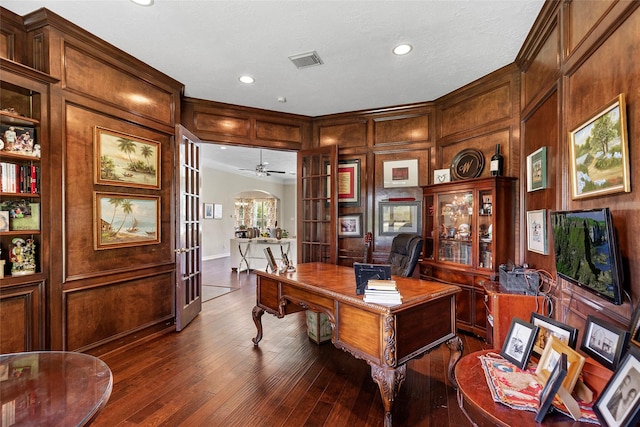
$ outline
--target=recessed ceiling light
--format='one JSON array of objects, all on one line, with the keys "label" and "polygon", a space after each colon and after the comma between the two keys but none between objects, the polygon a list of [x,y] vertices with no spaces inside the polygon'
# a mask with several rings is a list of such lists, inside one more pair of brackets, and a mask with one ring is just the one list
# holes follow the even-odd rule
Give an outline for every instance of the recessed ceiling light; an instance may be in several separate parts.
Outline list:
[{"label": "recessed ceiling light", "polygon": [[253,77],[246,75],[244,75],[239,77],[239,81],[246,84],[250,84],[254,83],[255,79]]},{"label": "recessed ceiling light", "polygon": [[393,53],[397,55],[403,55],[407,54],[412,51],[412,46],[409,44],[402,44],[397,46],[393,49]]},{"label": "recessed ceiling light", "polygon": [[130,0],[134,3],[141,6],[149,6],[153,5],[154,1],[155,0]]},{"label": "recessed ceiling light", "polygon": [[222,150],[226,150],[228,148],[225,146],[220,146],[221,151]]}]

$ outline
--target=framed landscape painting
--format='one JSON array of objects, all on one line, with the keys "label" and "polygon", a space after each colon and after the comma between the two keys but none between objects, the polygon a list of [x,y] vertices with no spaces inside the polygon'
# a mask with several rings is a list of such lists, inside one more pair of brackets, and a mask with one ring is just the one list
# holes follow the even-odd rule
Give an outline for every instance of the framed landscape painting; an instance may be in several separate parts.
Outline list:
[{"label": "framed landscape painting", "polygon": [[95,183],[99,184],[130,187],[152,189],[160,189],[160,143],[155,141],[95,126],[94,137],[95,159]]},{"label": "framed landscape painting", "polygon": [[94,192],[94,248],[98,250],[155,244],[160,243],[160,196],[147,196],[128,194]]},{"label": "framed landscape painting", "polygon": [[570,158],[572,189],[573,199],[578,199],[630,191],[629,165],[625,101],[624,94],[620,94],[599,112],[570,132]]}]

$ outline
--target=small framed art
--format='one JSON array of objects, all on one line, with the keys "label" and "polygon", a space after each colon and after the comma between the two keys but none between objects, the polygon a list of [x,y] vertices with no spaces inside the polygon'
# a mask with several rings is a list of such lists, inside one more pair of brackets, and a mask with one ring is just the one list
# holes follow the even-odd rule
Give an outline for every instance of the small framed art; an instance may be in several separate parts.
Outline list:
[{"label": "small framed art", "polygon": [[203,206],[203,218],[206,219],[210,219],[214,218],[214,204],[210,203],[204,203]]},{"label": "small framed art", "polygon": [[640,349],[640,305],[638,305],[635,310],[632,319],[629,332],[630,338],[631,343],[635,345]]},{"label": "small framed art", "polygon": [[527,211],[527,244],[528,250],[534,252],[546,255],[548,254],[548,246],[546,220],[546,209],[539,210]]},{"label": "small framed art", "polygon": [[602,364],[609,369],[615,370],[620,360],[627,345],[629,336],[629,332],[596,317],[589,314],[581,346],[581,350]]},{"label": "small framed art", "polygon": [[538,331],[538,327],[521,319],[513,318],[510,328],[501,351],[500,355],[520,368],[525,369]]},{"label": "small framed art", "polygon": [[434,170],[434,179],[433,183],[438,184],[450,182],[451,178],[450,171],[450,169],[436,169],[438,170]]},{"label": "small framed art", "polygon": [[530,192],[547,188],[547,172],[546,151],[546,147],[542,147],[531,154],[527,157],[527,191]]},{"label": "small framed art", "polygon": [[421,202],[417,201],[405,202],[379,202],[379,235],[395,235],[401,233],[412,233],[419,234],[421,231]]},{"label": "small framed art", "polygon": [[216,219],[222,219],[222,204],[214,204],[213,207],[213,218]]},{"label": "small framed art", "polygon": [[535,419],[536,423],[541,423],[548,412],[555,397],[563,382],[563,381],[567,374],[567,358],[565,354],[561,354],[542,390],[540,395],[539,406]]},{"label": "small framed art", "polygon": [[338,193],[338,202],[343,206],[360,206],[360,160],[357,159],[340,161],[338,165],[338,175],[337,179]]},{"label": "small framed art", "polygon": [[533,353],[539,356],[545,351],[546,343],[550,341],[551,336],[573,348],[576,346],[578,329],[577,329],[540,314],[533,312],[531,314],[530,322],[539,328],[533,348]]},{"label": "small framed art", "polygon": [[339,216],[338,221],[339,227],[338,237],[362,237],[362,214],[353,214],[351,215],[345,215]]},{"label": "small framed art", "polygon": [[625,427],[637,426],[640,418],[640,349],[632,347],[621,362],[618,368],[594,403],[593,408],[596,415],[603,425]]},{"label": "small framed art", "polygon": [[411,187],[418,187],[418,159],[409,159],[411,160],[383,161],[384,188]]},{"label": "small framed art", "polygon": [[563,386],[570,394],[578,380],[586,359],[576,351],[552,335],[544,348],[535,372],[537,377],[542,382],[547,381],[562,354],[566,354],[568,361],[568,371],[566,377],[563,381]]}]

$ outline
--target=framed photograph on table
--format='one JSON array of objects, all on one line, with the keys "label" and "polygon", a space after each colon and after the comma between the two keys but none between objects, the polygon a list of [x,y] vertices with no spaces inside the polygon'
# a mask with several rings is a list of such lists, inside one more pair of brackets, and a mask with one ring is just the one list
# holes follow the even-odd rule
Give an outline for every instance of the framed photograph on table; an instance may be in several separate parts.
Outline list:
[{"label": "framed photograph on table", "polygon": [[581,346],[581,350],[611,370],[615,370],[628,344],[629,332],[589,314]]},{"label": "framed photograph on table", "polygon": [[95,170],[95,184],[111,185],[159,190],[161,186],[160,180],[161,148],[160,142],[119,132],[96,126],[94,130]]},{"label": "framed photograph on table", "polygon": [[547,188],[547,172],[546,151],[546,147],[542,147],[531,154],[527,157],[527,191],[530,192]]},{"label": "framed photograph on table", "polygon": [[546,343],[550,340],[551,336],[555,337],[556,339],[572,348],[575,348],[577,341],[577,337],[578,329],[574,328],[550,318],[534,312],[532,312],[531,315],[530,322],[538,327],[538,332],[533,347],[532,352],[537,355],[541,356],[546,347]]},{"label": "framed photograph on table", "polygon": [[534,252],[546,255],[548,254],[548,246],[546,220],[546,209],[527,211],[527,244],[528,250]]},{"label": "framed photograph on table", "polygon": [[418,159],[411,159],[409,160],[385,161],[383,163],[383,172],[384,176],[383,187],[386,188],[409,187],[418,187]]},{"label": "framed photograph on table", "polygon": [[342,215],[338,217],[338,237],[363,237],[362,228],[362,214],[353,214],[351,215]]},{"label": "framed photograph on table", "polygon": [[566,355],[562,354],[553,369],[541,392],[539,402],[539,407],[535,419],[536,423],[541,423],[548,412],[558,391],[562,385],[563,381],[567,374],[567,368],[568,364]]},{"label": "framed photograph on table", "polygon": [[378,206],[379,212],[378,220],[379,224],[379,235],[395,235],[401,233],[408,233],[421,234],[421,202],[417,201],[405,202],[390,202],[380,202]]},{"label": "framed photograph on table", "polygon": [[512,322],[501,351],[500,355],[521,369],[525,369],[528,362],[529,358],[538,329],[538,327],[521,319],[513,318]]},{"label": "framed photograph on table", "polygon": [[635,310],[632,319],[629,332],[630,338],[631,343],[638,347],[640,350],[640,305],[638,305]]},{"label": "framed photograph on table", "polygon": [[630,191],[630,183],[625,99],[624,94],[619,94],[595,115],[579,125],[570,132],[570,156],[572,199],[578,199]]},{"label": "framed photograph on table", "polygon": [[586,359],[576,351],[552,335],[548,341],[537,365],[535,373],[539,380],[543,383],[548,380],[562,354],[567,356],[568,363],[567,374],[562,384],[565,389],[571,394],[581,372]]},{"label": "framed photograph on table", "polygon": [[636,348],[632,346],[607,384],[602,392],[596,400],[593,406],[594,412],[603,425],[613,426],[628,427],[637,426],[640,419],[640,349]]}]

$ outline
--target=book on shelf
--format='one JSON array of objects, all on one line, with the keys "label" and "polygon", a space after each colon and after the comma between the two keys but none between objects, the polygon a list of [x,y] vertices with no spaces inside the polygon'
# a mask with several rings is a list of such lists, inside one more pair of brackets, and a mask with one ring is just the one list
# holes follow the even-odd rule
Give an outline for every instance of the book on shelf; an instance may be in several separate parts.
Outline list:
[{"label": "book on shelf", "polygon": [[39,193],[40,181],[40,168],[34,165],[10,163],[8,162],[0,162],[0,191],[10,193],[33,194]]}]

